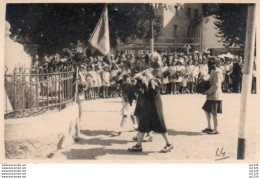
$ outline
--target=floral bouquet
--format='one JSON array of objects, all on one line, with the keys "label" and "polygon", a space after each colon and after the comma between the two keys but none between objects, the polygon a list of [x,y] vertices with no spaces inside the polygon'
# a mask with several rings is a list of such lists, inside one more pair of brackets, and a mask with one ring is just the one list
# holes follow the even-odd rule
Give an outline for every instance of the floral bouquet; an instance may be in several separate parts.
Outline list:
[{"label": "floral bouquet", "polygon": [[204,93],[209,89],[210,89],[210,82],[209,81],[199,80],[199,81],[196,87],[196,91],[199,93],[203,94]]},{"label": "floral bouquet", "polygon": [[160,87],[161,83],[161,79],[157,77],[156,76],[151,69],[147,69],[143,71],[136,74],[135,74],[134,78],[136,79],[136,85],[139,81],[139,86],[143,86],[143,89],[149,89],[150,86],[153,90],[157,88],[155,87]]}]

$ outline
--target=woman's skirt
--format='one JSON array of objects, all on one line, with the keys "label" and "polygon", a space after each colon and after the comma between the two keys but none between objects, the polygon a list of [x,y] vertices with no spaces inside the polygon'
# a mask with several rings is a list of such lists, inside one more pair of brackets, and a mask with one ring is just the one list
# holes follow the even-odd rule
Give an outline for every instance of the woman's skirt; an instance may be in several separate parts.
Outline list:
[{"label": "woman's skirt", "polygon": [[202,109],[207,112],[210,113],[214,114],[221,113],[222,113],[222,100],[206,100],[206,101],[203,106]]},{"label": "woman's skirt", "polygon": [[[143,133],[147,133],[152,131],[160,133],[166,133],[167,131],[167,129],[165,123],[163,114],[162,103],[161,99],[160,94],[152,94],[150,93],[143,95],[142,98],[141,97],[143,104],[140,109],[141,110],[137,112],[140,120],[139,124],[138,131]],[[136,106],[140,105],[140,103]]]},{"label": "woman's skirt", "polygon": [[104,81],[103,79],[102,86],[107,87],[111,86],[110,85],[110,82],[108,81]]},{"label": "woman's skirt", "polygon": [[176,81],[177,80],[173,77],[169,77],[169,83],[172,83]]},{"label": "woman's skirt", "polygon": [[163,84],[168,84],[169,82],[169,81],[168,77],[164,78],[163,79]]},{"label": "woman's skirt", "polygon": [[176,79],[176,83],[182,83],[184,78],[183,76],[179,76],[177,80]]},{"label": "woman's skirt", "polygon": [[97,87],[102,87],[102,81],[100,77],[98,75],[97,80]]},{"label": "woman's skirt", "polygon": [[183,78],[182,85],[183,87],[187,87],[188,78]]},{"label": "woman's skirt", "polygon": [[134,115],[139,118],[141,117],[142,113],[142,107],[144,103],[143,100],[143,96],[141,95],[139,95],[136,102],[136,107],[135,108]]}]

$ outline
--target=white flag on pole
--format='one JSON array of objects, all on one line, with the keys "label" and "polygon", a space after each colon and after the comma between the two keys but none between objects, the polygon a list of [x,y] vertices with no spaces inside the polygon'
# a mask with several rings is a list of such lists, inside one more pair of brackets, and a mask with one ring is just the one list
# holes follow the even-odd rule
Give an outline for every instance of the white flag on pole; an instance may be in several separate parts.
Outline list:
[{"label": "white flag on pole", "polygon": [[110,51],[110,43],[109,34],[108,17],[108,11],[107,6],[106,6],[102,14],[94,31],[92,36],[91,37],[89,41],[90,45],[99,51],[104,55],[107,55]]}]

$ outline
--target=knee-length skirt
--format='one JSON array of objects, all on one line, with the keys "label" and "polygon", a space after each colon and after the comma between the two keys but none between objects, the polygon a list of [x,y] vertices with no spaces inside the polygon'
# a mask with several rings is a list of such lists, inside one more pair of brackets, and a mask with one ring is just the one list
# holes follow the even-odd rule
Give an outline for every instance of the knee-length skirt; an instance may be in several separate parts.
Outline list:
[{"label": "knee-length skirt", "polygon": [[203,106],[202,109],[207,112],[210,113],[214,114],[221,113],[222,113],[222,100],[206,100],[206,101]]},{"label": "knee-length skirt", "polygon": [[144,133],[150,132],[152,131],[160,133],[166,133],[167,131],[166,125],[164,120],[161,97],[158,90],[156,93],[152,92],[153,93],[149,92],[145,94],[143,94],[140,99],[139,97],[139,102],[136,107],[140,107],[136,109],[135,113],[139,118],[140,120],[138,128],[138,131]]}]

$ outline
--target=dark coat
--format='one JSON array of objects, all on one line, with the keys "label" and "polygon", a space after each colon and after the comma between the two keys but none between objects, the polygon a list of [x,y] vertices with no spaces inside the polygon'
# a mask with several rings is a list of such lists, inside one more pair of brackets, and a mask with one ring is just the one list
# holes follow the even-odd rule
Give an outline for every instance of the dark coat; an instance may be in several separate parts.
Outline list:
[{"label": "dark coat", "polygon": [[[138,117],[140,118],[140,121],[138,129],[139,132],[148,132],[152,131],[160,133],[166,133],[167,129],[165,124],[162,106],[162,102],[160,94],[160,86],[159,86],[154,89],[153,90],[151,86],[150,85],[146,91],[145,89],[143,93],[139,95],[137,103],[137,112],[134,113],[138,113]],[[162,79],[162,74],[161,70],[154,70],[153,73],[158,79]]]}]

